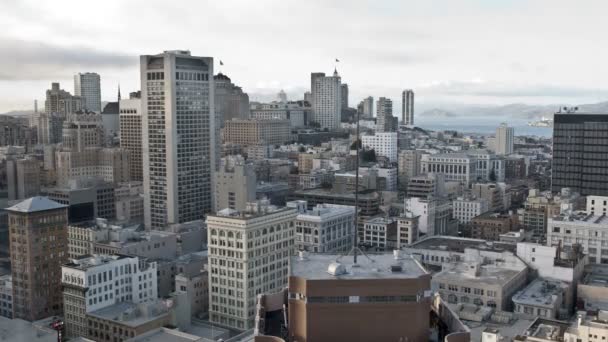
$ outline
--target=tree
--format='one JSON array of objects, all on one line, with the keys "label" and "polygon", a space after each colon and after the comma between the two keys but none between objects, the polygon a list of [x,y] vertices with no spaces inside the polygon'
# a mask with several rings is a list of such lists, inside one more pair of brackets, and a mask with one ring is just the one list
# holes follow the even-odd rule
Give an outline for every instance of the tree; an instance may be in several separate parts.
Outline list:
[{"label": "tree", "polygon": [[374,149],[369,149],[371,150],[363,150],[362,153],[362,160],[365,162],[375,162],[377,161],[376,154]]}]

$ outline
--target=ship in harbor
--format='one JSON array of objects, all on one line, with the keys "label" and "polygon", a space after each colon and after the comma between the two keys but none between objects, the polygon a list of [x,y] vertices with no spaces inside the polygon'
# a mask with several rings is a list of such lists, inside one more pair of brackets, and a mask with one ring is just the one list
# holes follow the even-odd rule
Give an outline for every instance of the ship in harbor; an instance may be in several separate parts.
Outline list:
[{"label": "ship in harbor", "polygon": [[528,122],[528,126],[535,127],[541,127],[552,128],[553,126],[553,119],[550,119],[543,116],[540,120],[536,121],[532,121]]}]

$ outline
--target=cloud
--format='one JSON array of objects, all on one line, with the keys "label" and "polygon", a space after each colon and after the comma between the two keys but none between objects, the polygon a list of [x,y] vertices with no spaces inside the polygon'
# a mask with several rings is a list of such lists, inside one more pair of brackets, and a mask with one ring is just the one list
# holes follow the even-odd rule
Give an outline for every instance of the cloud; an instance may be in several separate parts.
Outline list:
[{"label": "cloud", "polygon": [[138,63],[137,57],[124,54],[98,50],[82,46],[63,46],[34,41],[23,41],[11,38],[0,38],[0,44],[3,48],[3,52],[0,56],[0,80],[47,80],[59,77],[64,79],[66,74],[71,74],[86,69],[92,69],[96,71],[100,69],[117,69],[133,67]]}]

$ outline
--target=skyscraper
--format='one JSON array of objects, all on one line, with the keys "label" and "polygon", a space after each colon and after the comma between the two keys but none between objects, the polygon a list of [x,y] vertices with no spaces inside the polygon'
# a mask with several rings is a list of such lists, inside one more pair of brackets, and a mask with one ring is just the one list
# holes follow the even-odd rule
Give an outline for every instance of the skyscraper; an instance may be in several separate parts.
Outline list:
[{"label": "skyscraper", "polygon": [[79,73],[74,75],[74,94],[83,98],[83,107],[90,111],[101,113],[101,97],[100,78],[99,74],[87,72],[88,73]]},{"label": "skyscraper", "polygon": [[141,98],[134,96],[129,99],[123,99],[119,101],[120,147],[127,150],[130,152],[130,157],[131,179],[135,181],[143,181],[142,152],[142,128],[141,105]]},{"label": "skyscraper", "polygon": [[380,97],[377,102],[377,113],[376,132],[393,132],[397,130],[397,128],[394,122],[393,111],[393,107],[392,100],[384,97]]},{"label": "skyscraper", "polygon": [[560,192],[561,188],[568,187],[574,192],[578,192],[583,196],[591,195],[608,196],[608,153],[608,114],[555,113],[554,117],[553,144],[552,187],[552,192]]},{"label": "skyscraper", "polygon": [[319,124],[322,129],[326,128],[330,130],[339,128],[341,118],[342,100],[341,91],[341,78],[335,69],[333,76],[327,76],[323,73],[311,73],[311,79],[313,106],[313,121]]},{"label": "skyscraper", "polygon": [[496,129],[495,150],[496,154],[501,155],[507,155],[513,153],[514,136],[514,128],[507,125],[507,123],[503,123]]},{"label": "skyscraper", "polygon": [[369,119],[373,118],[374,114],[374,100],[372,96],[368,96],[370,97],[365,98],[362,103],[363,112],[362,113],[364,118]]},{"label": "skyscraper", "polygon": [[13,317],[33,321],[62,313],[61,264],[66,262],[68,257],[67,248],[68,242],[67,219],[67,207],[44,197],[33,197],[7,209],[8,214],[10,245],[11,268],[13,280]]},{"label": "skyscraper", "polygon": [[345,84],[341,84],[341,106],[342,110],[347,109],[349,104],[349,91],[348,84],[344,83]]},{"label": "skyscraper", "polygon": [[189,51],[166,51],[157,55],[140,56],[143,140],[143,164],[144,174],[145,224],[147,229],[165,229],[168,223],[181,223],[201,219],[212,209],[212,190],[211,183],[215,162],[215,128],[213,65],[213,57],[192,57]]},{"label": "skyscraper", "polygon": [[413,90],[409,89],[402,92],[402,123],[406,125],[414,125],[414,94]]}]

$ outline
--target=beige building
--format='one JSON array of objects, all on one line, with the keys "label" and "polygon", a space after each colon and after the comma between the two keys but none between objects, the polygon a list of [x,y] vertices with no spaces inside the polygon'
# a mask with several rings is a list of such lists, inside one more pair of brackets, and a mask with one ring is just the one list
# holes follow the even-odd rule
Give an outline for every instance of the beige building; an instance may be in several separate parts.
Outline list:
[{"label": "beige building", "polygon": [[267,201],[249,203],[246,210],[241,212],[231,209],[225,209],[207,218],[209,261],[209,316],[212,323],[219,324],[241,330],[253,329],[256,306],[256,296],[262,293],[272,293],[280,290],[287,285],[288,264],[289,256],[294,252],[294,223],[297,214],[294,208],[279,208],[269,205]]},{"label": "beige building", "polygon": [[253,163],[247,162],[241,155],[235,156],[228,156],[221,159],[220,167],[215,176],[215,204],[214,208],[215,212],[228,208],[241,211],[245,209],[248,202],[253,202],[256,198],[256,176]]},{"label": "beige building", "polygon": [[120,147],[130,152],[131,161],[130,166],[132,179],[136,181],[143,181],[142,156],[142,128],[141,105],[141,98],[131,98],[129,99],[120,100],[119,105]]},{"label": "beige building", "polygon": [[202,269],[176,274],[175,279],[175,290],[187,293],[188,302],[191,304],[191,311],[192,315],[203,315],[207,314],[209,307],[209,285],[208,281],[209,277],[207,270]]},{"label": "beige building", "polygon": [[13,284],[13,317],[33,321],[62,313],[61,269],[61,265],[68,259],[67,247],[68,243],[67,235],[67,210],[65,206],[43,197],[33,197],[6,209],[8,212],[11,264]]},{"label": "beige building", "polygon": [[397,249],[408,246],[418,240],[419,235],[418,224],[419,220],[419,216],[417,216],[407,213],[404,215],[396,218],[397,222]]},{"label": "beige building", "polygon": [[238,144],[243,146],[254,145],[275,145],[287,143],[291,138],[290,124],[289,120],[253,120],[233,119],[224,123],[223,136],[223,143],[227,143]]},{"label": "beige building", "polygon": [[65,151],[82,151],[90,147],[101,147],[103,143],[103,137],[104,139],[102,116],[98,113],[87,113],[80,112],[67,115],[67,119],[63,124],[63,129],[62,133],[63,137],[62,142],[62,149]]},{"label": "beige building", "polygon": [[399,152],[398,157],[398,181],[400,190],[406,188],[410,178],[414,177],[419,175],[422,151],[414,150],[404,150]]},{"label": "beige building", "polygon": [[129,151],[119,148],[106,148],[92,147],[79,151],[60,151],[56,153],[57,169],[57,181],[58,185],[63,186],[67,185],[70,180],[81,178],[85,179],[98,177],[109,183],[117,183],[130,181],[130,156]]},{"label": "beige building", "polygon": [[393,254],[384,254],[365,256],[359,255],[355,268],[352,256],[317,254],[304,255],[291,258],[288,292],[288,321],[289,336],[298,341],[427,341],[429,332],[430,288],[431,277],[419,263],[409,255],[402,255],[398,251]]}]

